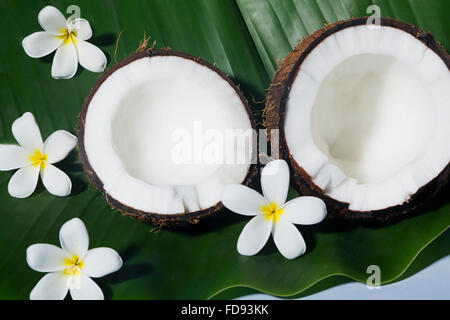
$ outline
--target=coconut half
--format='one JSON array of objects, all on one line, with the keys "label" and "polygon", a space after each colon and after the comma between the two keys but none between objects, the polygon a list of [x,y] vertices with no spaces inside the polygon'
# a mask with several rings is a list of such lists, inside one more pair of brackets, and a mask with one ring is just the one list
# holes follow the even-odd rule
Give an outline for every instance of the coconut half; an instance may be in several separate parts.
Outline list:
[{"label": "coconut half", "polygon": [[282,156],[290,163],[296,189],[303,194],[318,196],[325,200],[332,212],[350,219],[377,220],[387,220],[411,211],[431,198],[446,185],[449,177],[450,147],[450,57],[443,48],[432,36],[411,25],[384,17],[378,30],[366,25],[367,18],[355,18],[330,25],[305,38],[281,64],[272,83],[266,106],[266,122],[268,129],[280,129],[280,144]]},{"label": "coconut half", "polygon": [[86,172],[95,187],[101,191],[110,205],[134,217],[160,225],[195,223],[201,218],[222,208],[220,201],[223,187],[227,184],[236,183],[248,184],[257,169],[251,163],[253,151],[253,134],[254,123],[247,102],[236,85],[222,72],[213,65],[197,57],[171,50],[161,49],[136,53],[109,69],[96,83],[84,103],[78,125],[80,155]]}]

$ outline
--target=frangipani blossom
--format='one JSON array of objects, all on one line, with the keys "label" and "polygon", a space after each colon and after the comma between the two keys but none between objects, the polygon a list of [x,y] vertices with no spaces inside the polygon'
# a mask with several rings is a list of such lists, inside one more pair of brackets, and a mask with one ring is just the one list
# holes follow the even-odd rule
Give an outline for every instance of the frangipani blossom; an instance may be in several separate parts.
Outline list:
[{"label": "frangipani blossom", "polygon": [[20,146],[0,144],[0,171],[6,171],[18,169],[11,178],[8,185],[8,190],[10,195],[17,198],[25,198],[31,195],[35,189],[40,175],[44,186],[50,193],[56,196],[66,196],[70,194],[72,186],[70,178],[62,171],[53,165],[55,163],[64,159],[77,144],[77,138],[68,132],[63,130],[59,130],[50,135],[44,143],[38,126],[33,115],[28,112],[21,117],[14,121],[12,125],[12,131],[13,135]]},{"label": "frangipani blossom", "polygon": [[34,58],[39,58],[47,55],[56,50],[53,60],[51,73],[53,78],[60,79],[68,79],[73,77],[77,71],[78,63],[87,70],[94,72],[103,72],[105,68],[107,61],[105,54],[97,47],[86,41],[92,37],[92,30],[88,21],[82,18],[78,18],[71,20],[67,20],[61,12],[56,8],[52,6],[46,6],[38,13],[38,22],[45,31],[36,32],[23,39],[22,45],[27,55]]},{"label": "frangipani blossom", "polygon": [[248,216],[255,216],[246,225],[240,234],[237,245],[238,252],[243,255],[253,255],[259,252],[265,245],[271,233],[278,249],[283,256],[288,259],[293,259],[303,254],[306,250],[306,245],[301,234],[294,224],[308,225],[320,223],[326,216],[326,205],[320,198],[307,196],[297,198],[285,203],[288,195],[290,174],[287,164],[284,160],[275,160],[268,163],[263,169],[261,175],[261,184],[264,197],[254,190],[242,185],[232,184],[225,187],[222,202],[224,206],[234,212]]},{"label": "frangipani blossom", "polygon": [[111,248],[101,247],[89,250],[89,239],[87,230],[85,225],[79,218],[75,218],[65,223],[61,228],[59,234],[60,243],[62,248],[49,244],[34,244],[27,248],[26,255],[27,263],[34,270],[41,272],[48,272],[35,286],[29,295],[31,300],[63,300],[70,289],[71,298],[75,300],[103,300],[104,298],[101,288],[90,278],[97,278],[105,276],[118,270],[122,267],[123,263],[121,258],[117,252]]}]

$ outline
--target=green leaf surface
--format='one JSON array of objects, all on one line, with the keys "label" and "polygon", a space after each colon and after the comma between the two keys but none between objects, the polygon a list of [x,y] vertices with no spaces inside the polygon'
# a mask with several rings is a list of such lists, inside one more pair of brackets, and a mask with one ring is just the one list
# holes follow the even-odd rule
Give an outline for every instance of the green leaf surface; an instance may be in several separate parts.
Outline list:
[{"label": "green leaf surface", "polygon": [[436,40],[440,41],[448,51],[450,44],[450,24],[446,15],[450,10],[450,1],[440,0],[335,0],[236,0],[265,67],[272,78],[279,64],[297,44],[299,40],[330,23],[355,17],[372,15],[373,11],[368,11],[368,7],[374,5],[378,6],[382,17],[389,17],[405,21],[433,34]]},{"label": "green leaf surface", "polygon": [[[446,230],[450,223],[450,206],[447,194],[427,207],[424,213],[385,227],[363,227],[330,220],[320,225],[300,228],[308,245],[307,253],[299,259],[288,261],[279,254],[271,241],[259,255],[251,257],[240,256],[236,250],[237,237],[248,219],[226,211],[197,225],[180,230],[151,231],[151,226],[141,223],[110,209],[98,191],[89,186],[75,152],[59,166],[71,176],[74,187],[71,197],[57,198],[50,195],[41,185],[29,199],[15,199],[8,196],[7,185],[12,172],[0,174],[0,299],[25,299],[42,274],[32,271],[25,262],[25,250],[29,245],[42,242],[58,244],[58,231],[64,222],[77,216],[84,220],[90,233],[91,247],[106,246],[118,250],[124,260],[124,266],[119,272],[97,280],[108,299],[209,298],[229,288],[246,287],[281,296],[295,295],[323,279],[339,274],[362,282],[367,279],[366,267],[373,264],[380,265],[383,282],[389,282],[400,276],[423,248]],[[215,63],[239,84],[258,115],[262,105],[254,102],[263,98],[277,64],[301,38],[322,26],[324,22],[363,14],[370,1],[351,1],[231,0],[73,1],[50,1],[0,0],[0,40],[0,143],[14,143],[10,127],[13,121],[27,110],[33,112],[45,137],[58,128],[73,132],[83,101],[99,75],[82,69],[71,80],[54,80],[50,75],[52,56],[34,60],[24,53],[20,42],[25,36],[41,29],[37,21],[37,13],[49,3],[64,11],[71,4],[79,4],[82,16],[90,21],[94,31],[93,42],[107,54],[109,66],[135,51],[145,32],[157,41],[156,47],[169,47],[196,55]],[[450,32],[445,14],[448,10],[448,1],[416,1],[381,1],[382,14],[401,18],[433,33],[448,49]],[[116,49],[116,40],[122,30],[121,35]]]}]

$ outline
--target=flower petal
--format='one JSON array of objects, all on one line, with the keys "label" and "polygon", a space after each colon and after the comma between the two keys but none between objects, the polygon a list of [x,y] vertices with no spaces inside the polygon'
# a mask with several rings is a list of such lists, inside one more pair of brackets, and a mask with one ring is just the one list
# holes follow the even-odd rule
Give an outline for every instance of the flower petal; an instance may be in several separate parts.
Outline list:
[{"label": "flower petal", "polygon": [[43,151],[48,157],[48,163],[52,164],[60,161],[67,157],[70,151],[74,149],[77,143],[77,139],[75,136],[64,130],[58,130],[51,134],[47,139],[44,144]]},{"label": "flower petal", "polygon": [[92,36],[92,30],[90,25],[88,21],[82,18],[75,18],[69,25],[69,27],[70,31],[74,30],[76,31],[77,39],[83,40],[87,40],[91,38]]},{"label": "flower petal", "polygon": [[72,184],[70,178],[61,170],[57,168],[51,164],[47,163],[46,167],[41,170],[41,178],[44,185],[47,190],[53,195],[63,197],[68,196],[71,192]]},{"label": "flower petal", "polygon": [[237,249],[240,254],[245,255],[253,255],[259,252],[263,248],[267,241],[270,235],[272,227],[272,220],[268,220],[264,215],[258,215],[250,220],[246,225],[242,231],[239,237],[237,245]]},{"label": "flower petal", "polygon": [[79,60],[80,65],[86,69],[92,72],[103,72],[105,68],[107,63],[107,59],[104,53],[99,48],[92,44],[83,40],[78,39],[76,46],[78,54]]},{"label": "flower petal", "polygon": [[263,169],[261,175],[261,185],[263,193],[266,199],[271,203],[275,203],[279,206],[283,206],[286,200],[289,188],[289,183],[290,175],[288,166],[285,160],[275,160],[269,162]]},{"label": "flower petal", "polygon": [[68,79],[73,77],[76,73],[78,66],[78,59],[76,49],[73,43],[71,41],[67,43],[64,43],[58,48],[56,52],[53,60],[51,73],[53,78],[58,79]]},{"label": "flower petal", "polygon": [[49,273],[42,277],[32,290],[30,294],[30,300],[63,300],[67,294],[68,291],[67,278],[62,272],[57,272],[53,273]]},{"label": "flower petal", "polygon": [[14,173],[9,182],[8,186],[8,190],[9,194],[13,197],[20,198],[25,198],[29,196],[33,193],[36,188],[39,176],[40,166],[29,165],[20,169]]},{"label": "flower petal", "polygon": [[73,218],[65,223],[60,230],[59,237],[61,245],[67,256],[71,258],[75,255],[82,259],[88,251],[89,241],[88,233],[85,225],[81,219],[77,218]]},{"label": "flower petal", "polygon": [[98,278],[117,271],[122,267],[123,263],[122,259],[116,251],[110,248],[102,247],[89,250],[83,260],[84,264],[83,273],[85,273],[90,277]]},{"label": "flower petal", "polygon": [[28,165],[31,163],[29,155],[24,149],[18,146],[14,145],[0,145],[0,171],[6,171],[15,169],[23,167]]},{"label": "flower petal", "polygon": [[73,300],[103,300],[104,296],[101,289],[95,282],[82,272],[80,279],[80,288],[71,288],[70,290],[71,296]]},{"label": "flower petal", "polygon": [[19,118],[14,121],[12,125],[12,131],[13,135],[18,143],[23,147],[34,153],[34,151],[38,150],[42,150],[43,146],[43,142],[39,128],[32,113],[26,112]]},{"label": "flower petal", "polygon": [[291,223],[305,225],[310,225],[319,223],[325,219],[327,212],[326,206],[324,202],[319,198],[310,196],[304,196],[292,200],[285,204],[284,209],[284,215]]},{"label": "flower petal", "polygon": [[286,219],[281,218],[275,223],[273,230],[273,238],[277,248],[284,257],[288,259],[293,259],[303,254],[306,250],[306,245],[302,236],[298,229],[290,222]]},{"label": "flower petal", "polygon": [[34,270],[40,272],[51,272],[60,271],[65,268],[65,259],[67,258],[62,249],[54,245],[48,244],[35,244],[28,247],[26,251],[26,259],[29,266]]},{"label": "flower petal", "polygon": [[39,58],[47,55],[54,51],[62,44],[63,40],[57,36],[44,31],[36,32],[28,36],[22,40],[22,45],[27,55],[33,58]]},{"label": "flower petal", "polygon": [[251,216],[262,214],[261,210],[263,206],[268,204],[265,198],[260,194],[256,191],[243,185],[237,184],[230,184],[225,186],[221,201],[225,207],[234,212],[240,214],[244,215]]},{"label": "flower petal", "polygon": [[46,6],[40,11],[38,15],[38,19],[39,23],[44,30],[52,34],[57,35],[63,35],[63,30],[67,27],[66,23],[66,19],[62,13],[56,8],[52,6]]}]

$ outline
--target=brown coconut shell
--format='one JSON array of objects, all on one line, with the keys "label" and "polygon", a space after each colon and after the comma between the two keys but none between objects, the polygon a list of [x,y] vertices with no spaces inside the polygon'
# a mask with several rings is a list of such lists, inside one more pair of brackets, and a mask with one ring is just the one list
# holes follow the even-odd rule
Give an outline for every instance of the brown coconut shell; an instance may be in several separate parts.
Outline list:
[{"label": "brown coconut shell", "polygon": [[[269,89],[265,110],[265,122],[268,130],[279,129],[279,141],[271,141],[280,145],[280,157],[286,160],[290,167],[293,187],[301,194],[319,197],[324,200],[331,214],[348,220],[359,222],[383,222],[392,221],[414,211],[434,197],[448,186],[450,171],[450,163],[432,180],[418,190],[415,194],[411,195],[410,199],[402,204],[379,210],[367,211],[354,211],[349,209],[348,203],[338,201],[326,195],[324,191],[314,183],[312,178],[292,156],[287,145],[284,132],[284,122],[286,102],[291,86],[299,71],[303,62],[310,52],[329,35],[346,28],[366,24],[368,17],[355,18],[330,24],[303,39],[284,60],[279,67]],[[439,56],[450,71],[450,59],[448,54],[440,43],[435,40],[431,33],[427,33],[412,25],[396,20],[388,18],[381,18],[381,26],[388,26],[402,30],[411,34]]]},{"label": "brown coconut shell", "polygon": [[[101,192],[110,206],[125,214],[144,222],[150,223],[158,227],[177,227],[192,224],[196,224],[202,219],[222,210],[225,206],[220,202],[209,208],[194,212],[174,214],[165,214],[142,211],[129,206],[119,201],[108,194],[104,189],[104,185],[91,165],[85,149],[84,140],[86,116],[91,101],[97,91],[106,79],[119,69],[134,61],[144,57],[163,56],[175,56],[194,61],[206,67],[215,72],[223,79],[229,83],[235,91],[241,100],[250,121],[253,129],[255,129],[255,122],[247,101],[237,85],[223,72],[214,65],[198,57],[182,52],[177,51],[170,49],[156,49],[150,48],[138,52],[131,55],[110,68],[100,77],[91,89],[87,97],[84,102],[78,121],[77,127],[79,152],[84,170],[93,186]],[[258,172],[257,165],[251,164],[248,172],[242,184],[249,186]]]}]

